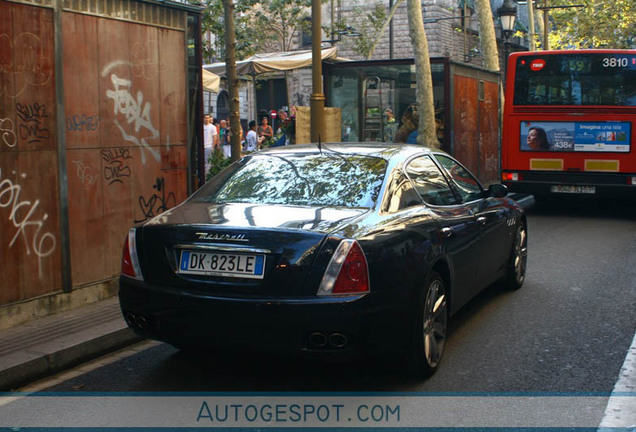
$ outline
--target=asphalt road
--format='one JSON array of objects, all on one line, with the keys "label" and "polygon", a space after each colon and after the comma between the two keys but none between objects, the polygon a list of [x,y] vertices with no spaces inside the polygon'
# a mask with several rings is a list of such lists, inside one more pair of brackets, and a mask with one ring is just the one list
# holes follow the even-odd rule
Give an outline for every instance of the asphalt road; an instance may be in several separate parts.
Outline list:
[{"label": "asphalt road", "polygon": [[402,373],[401,363],[386,359],[345,364],[262,357],[220,358],[213,353],[198,357],[184,354],[167,345],[148,344],[149,348],[46,389],[52,391],[415,391],[574,392],[611,392],[636,328],[636,204],[571,200],[560,200],[555,202],[539,203],[529,211],[529,266],[525,286],[517,292],[504,292],[494,287],[489,288],[453,317],[442,365],[434,376],[425,380],[415,380]]}]

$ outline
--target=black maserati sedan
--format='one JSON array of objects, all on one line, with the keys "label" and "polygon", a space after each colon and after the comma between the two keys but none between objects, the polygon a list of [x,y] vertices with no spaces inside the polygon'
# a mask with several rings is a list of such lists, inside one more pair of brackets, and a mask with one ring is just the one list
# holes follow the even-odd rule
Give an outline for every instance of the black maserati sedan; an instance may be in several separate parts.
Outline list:
[{"label": "black maserati sedan", "polygon": [[403,357],[413,373],[427,375],[435,371],[442,357],[450,316],[480,291],[495,282],[514,290],[524,283],[527,258],[527,226],[525,212],[507,196],[506,186],[495,184],[485,188],[462,164],[443,152],[410,145],[361,143],[286,146],[251,154],[230,165],[181,204],[130,231],[124,245],[119,297],[122,312],[129,326],[138,334],[186,349],[206,348],[223,352],[265,352],[351,358],[386,353]]}]

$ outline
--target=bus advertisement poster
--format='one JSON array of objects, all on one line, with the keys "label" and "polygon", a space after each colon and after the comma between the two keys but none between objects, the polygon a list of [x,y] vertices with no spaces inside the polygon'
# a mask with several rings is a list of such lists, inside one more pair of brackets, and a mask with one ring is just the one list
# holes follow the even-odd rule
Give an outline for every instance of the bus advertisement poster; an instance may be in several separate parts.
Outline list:
[{"label": "bus advertisement poster", "polygon": [[631,129],[629,122],[568,122],[522,121],[520,127],[520,150],[525,151],[583,152],[630,152]]}]

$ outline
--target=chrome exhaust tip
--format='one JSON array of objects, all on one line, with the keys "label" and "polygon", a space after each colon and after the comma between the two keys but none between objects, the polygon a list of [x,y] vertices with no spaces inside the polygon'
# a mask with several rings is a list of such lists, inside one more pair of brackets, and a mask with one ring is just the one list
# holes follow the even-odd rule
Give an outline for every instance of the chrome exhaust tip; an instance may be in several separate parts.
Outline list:
[{"label": "chrome exhaust tip", "polygon": [[343,334],[339,333],[334,333],[329,336],[329,344],[334,347],[337,348],[342,348],[346,346],[348,342],[348,338]]},{"label": "chrome exhaust tip", "polygon": [[131,312],[128,312],[124,314],[124,318],[129,327],[133,327],[133,328],[137,326],[137,319],[135,314]]},{"label": "chrome exhaust tip", "polygon": [[309,341],[312,346],[317,347],[322,347],[326,346],[328,341],[326,336],[323,334],[319,332],[313,332],[309,337]]},{"label": "chrome exhaust tip", "polygon": [[139,329],[146,329],[148,326],[148,322],[146,318],[142,316],[138,316],[140,317],[137,317],[137,325]]}]

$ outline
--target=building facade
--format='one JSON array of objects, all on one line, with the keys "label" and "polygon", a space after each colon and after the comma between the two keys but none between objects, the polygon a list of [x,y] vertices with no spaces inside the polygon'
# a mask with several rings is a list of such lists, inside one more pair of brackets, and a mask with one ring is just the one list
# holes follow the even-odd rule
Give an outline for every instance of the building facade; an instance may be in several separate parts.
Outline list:
[{"label": "building facade", "polygon": [[[324,31],[322,36],[323,46],[338,46],[338,57],[356,61],[373,60],[413,59],[413,51],[409,34],[407,1],[399,2],[392,20],[379,39],[372,55],[368,59],[356,49],[357,27],[378,6],[382,8],[387,16],[397,0],[379,0],[375,1],[355,0],[329,0],[323,4],[321,14]],[[446,58],[451,61],[472,66],[483,67],[484,63],[479,38],[479,23],[473,0],[423,0],[422,4],[423,16],[431,58]],[[312,92],[311,69],[305,68],[288,72],[287,79],[288,106],[309,106],[309,96]],[[491,0],[491,12],[493,17],[502,68],[507,49],[526,49],[528,42],[526,38],[515,37],[505,47],[501,32],[500,25],[496,13],[504,0]],[[243,93],[241,97],[241,119],[253,119],[257,114],[256,92],[244,91],[248,103],[243,103]],[[301,32],[297,36],[295,49],[310,49],[307,35]],[[527,19],[526,8],[518,7],[518,28],[523,29]],[[348,28],[348,32],[342,34],[335,30],[344,26]],[[270,77],[274,79],[280,79],[285,76],[281,73]],[[269,109],[278,109],[282,107],[272,105]],[[245,81],[244,86],[249,87],[249,83]],[[216,102],[216,95],[210,97]],[[362,35],[370,40],[369,35]]]}]

